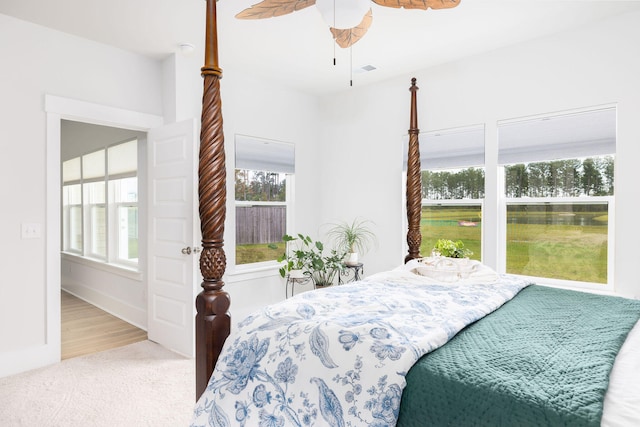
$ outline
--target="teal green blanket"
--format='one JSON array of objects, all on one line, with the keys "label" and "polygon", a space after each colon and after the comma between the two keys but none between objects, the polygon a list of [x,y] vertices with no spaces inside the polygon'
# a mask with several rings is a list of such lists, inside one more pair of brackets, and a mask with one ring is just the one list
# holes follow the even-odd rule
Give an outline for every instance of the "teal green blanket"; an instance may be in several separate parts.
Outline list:
[{"label": "teal green blanket", "polygon": [[466,328],[444,346],[422,357],[406,375],[407,384],[402,396],[398,426],[493,426],[598,426],[602,417],[603,401],[614,359],[630,330],[640,317],[640,301],[530,285],[502,307]]}]

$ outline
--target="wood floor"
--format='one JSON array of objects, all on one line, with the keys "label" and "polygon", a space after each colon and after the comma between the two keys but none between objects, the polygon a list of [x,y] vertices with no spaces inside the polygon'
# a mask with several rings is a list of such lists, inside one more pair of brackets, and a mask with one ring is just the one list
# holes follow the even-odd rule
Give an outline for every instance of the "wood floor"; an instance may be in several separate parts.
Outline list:
[{"label": "wood floor", "polygon": [[61,297],[61,333],[62,337],[61,348],[61,360],[102,351],[145,340],[148,338],[146,332],[62,290]]}]

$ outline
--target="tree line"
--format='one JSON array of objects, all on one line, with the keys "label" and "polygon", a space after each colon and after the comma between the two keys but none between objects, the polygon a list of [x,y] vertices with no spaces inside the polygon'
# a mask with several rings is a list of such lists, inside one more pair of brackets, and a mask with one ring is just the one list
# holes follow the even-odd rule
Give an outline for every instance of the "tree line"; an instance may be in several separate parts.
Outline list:
[{"label": "tree line", "polygon": [[[529,197],[568,197],[591,196],[606,196],[614,194],[614,161],[612,156],[591,158],[559,160],[505,166],[505,195],[510,198]],[[484,168],[468,168],[455,171],[422,171],[422,197],[431,200],[456,199],[478,199],[484,197]]]},{"label": "tree line", "polygon": [[285,174],[281,174],[276,172],[261,171],[257,171],[241,169],[235,169],[235,200],[240,201],[286,201],[286,183]]}]

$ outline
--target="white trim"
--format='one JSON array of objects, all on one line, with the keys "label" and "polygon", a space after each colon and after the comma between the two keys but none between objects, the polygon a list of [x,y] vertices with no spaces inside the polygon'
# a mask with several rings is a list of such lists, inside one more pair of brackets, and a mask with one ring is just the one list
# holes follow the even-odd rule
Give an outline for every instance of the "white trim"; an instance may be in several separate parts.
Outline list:
[{"label": "white trim", "polygon": [[233,283],[257,279],[261,279],[273,276],[279,276],[279,272],[278,270],[281,264],[274,261],[265,261],[267,262],[238,265],[231,271],[226,273],[225,278],[226,283]]},{"label": "white trim", "polygon": [[517,123],[538,120],[543,120],[552,117],[557,117],[570,116],[583,113],[592,112],[617,108],[618,103],[607,103],[609,104],[604,104],[578,108],[543,113],[498,120],[497,127],[501,125]]},{"label": "white trim", "polygon": [[[287,234],[294,235],[295,225],[294,223],[295,217],[294,211],[295,201],[293,200],[295,192],[295,173],[285,173],[286,179],[285,195],[286,201],[240,201],[234,200],[234,216],[233,220],[234,226],[233,256],[232,261],[227,267],[227,274],[229,277],[229,283],[234,282],[267,277],[272,276],[272,270],[279,274],[278,269],[282,265],[275,260],[243,264],[237,264],[237,260],[235,254],[235,248],[237,243],[235,239],[235,228],[237,225],[235,214],[235,208],[245,206],[286,206],[285,229]],[[234,195],[235,193],[235,180],[234,182]]]},{"label": "white trim", "polygon": [[611,295],[613,296],[618,295],[614,292],[613,288],[603,284],[597,284],[588,282],[572,281],[561,280],[537,277],[518,275],[512,275],[514,276],[526,279],[538,285],[562,289],[567,289],[599,294],[606,295]]},{"label": "white trim", "polygon": [[161,116],[141,113],[49,95],[45,95],[44,109],[46,113],[46,193],[45,294],[46,323],[45,328],[45,342],[43,346],[32,347],[9,353],[3,353],[0,357],[0,376],[12,374],[59,362],[61,349],[61,333],[60,292],[61,286],[60,225],[61,198],[60,131],[62,119],[66,119],[144,131],[161,125],[164,121]]},{"label": "white trim", "polygon": [[143,113],[76,100],[46,94],[45,97],[45,104],[44,108],[46,113],[57,113],[64,119],[99,125],[112,126],[134,130],[145,131],[163,125],[163,118],[160,116]]},{"label": "white trim", "polygon": [[500,222],[498,225],[499,234],[501,239],[499,243],[500,247],[499,258],[501,262],[498,271],[500,273],[506,273],[506,260],[507,244],[506,240],[507,214],[507,205],[514,205],[543,204],[568,204],[589,203],[596,204],[605,202],[608,208],[607,213],[609,219],[607,233],[607,283],[598,283],[564,280],[542,277],[536,277],[522,276],[549,286],[572,289],[577,289],[605,293],[613,293],[615,289],[614,270],[615,232],[614,226],[615,210],[615,196],[582,196],[580,197],[548,197],[500,198]]},{"label": "white trim", "polygon": [[66,261],[90,267],[91,268],[101,270],[109,273],[114,274],[133,280],[142,281],[144,275],[136,268],[113,263],[107,263],[101,260],[93,260],[80,254],[66,252],[62,252],[61,257]]},{"label": "white trim", "polygon": [[484,198],[480,199],[422,199],[422,204],[423,206],[427,205],[431,206],[446,205],[455,206],[478,205],[482,205],[484,202]]},{"label": "white trim", "polygon": [[[446,199],[440,200],[422,199],[421,207],[428,206],[480,206],[480,211],[482,216],[480,222],[480,237],[481,257],[480,261],[484,263],[485,251],[484,243],[485,225],[484,216],[485,202],[484,198],[480,199]],[[422,256],[426,256],[426,254],[421,254]]]},{"label": "white trim", "polygon": [[60,138],[61,116],[56,114],[47,114],[46,143],[46,240],[45,267],[46,275],[45,280],[46,292],[45,299],[46,303],[45,348],[39,351],[49,364],[60,361],[61,353],[61,317],[60,294],[61,263],[59,254],[60,244],[61,185]]},{"label": "white trim", "polygon": [[255,206],[283,206],[288,207],[288,202],[284,201],[236,201],[234,206],[250,206],[248,207]]},{"label": "white trim", "polygon": [[[40,367],[46,366],[60,361],[60,350],[56,354],[54,343],[47,343],[41,346],[29,347],[15,351],[3,352],[0,356],[0,378],[7,376],[16,374]],[[61,328],[58,321],[58,329]]]}]

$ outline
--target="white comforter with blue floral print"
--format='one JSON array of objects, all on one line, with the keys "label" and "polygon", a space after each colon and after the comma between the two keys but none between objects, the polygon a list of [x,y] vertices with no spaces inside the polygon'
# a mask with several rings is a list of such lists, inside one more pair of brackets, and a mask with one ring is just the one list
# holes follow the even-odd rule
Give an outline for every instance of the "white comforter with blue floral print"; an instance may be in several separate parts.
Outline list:
[{"label": "white comforter with blue floral print", "polygon": [[249,316],[227,340],[206,390],[196,404],[192,426],[395,426],[406,373],[421,356],[443,345],[464,327],[498,308],[529,284],[505,275],[492,284],[453,284],[439,285],[407,271],[395,270],[359,282],[303,293]]}]

